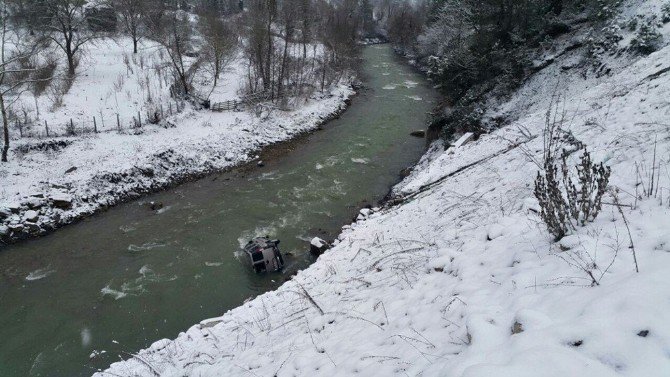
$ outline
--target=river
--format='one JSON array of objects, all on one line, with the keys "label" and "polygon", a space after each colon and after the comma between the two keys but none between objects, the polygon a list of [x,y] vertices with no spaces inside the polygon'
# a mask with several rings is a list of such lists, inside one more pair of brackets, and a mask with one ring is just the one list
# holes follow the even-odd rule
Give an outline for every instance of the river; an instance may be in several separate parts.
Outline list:
[{"label": "river", "polygon": [[[119,206],[41,238],[0,249],[0,376],[85,376],[162,338],[174,338],[179,332],[204,319],[220,315],[247,299],[277,287],[294,271],[307,267],[313,260],[308,251],[308,240],[315,236],[330,239],[336,237],[342,225],[349,223],[362,206],[379,201],[398,180],[399,171],[417,161],[423,151],[424,140],[408,136],[411,131],[426,128],[427,114],[435,104],[436,93],[422,77],[397,59],[388,45],[376,45],[363,48],[363,78],[366,86],[340,118],[272,155],[264,167],[248,166],[221,173]],[[257,275],[237,255],[241,245],[255,235],[268,235],[280,239],[282,251],[289,253],[284,273]],[[164,209],[153,211],[146,207],[149,201],[164,203]],[[104,352],[90,359],[93,351]]]}]

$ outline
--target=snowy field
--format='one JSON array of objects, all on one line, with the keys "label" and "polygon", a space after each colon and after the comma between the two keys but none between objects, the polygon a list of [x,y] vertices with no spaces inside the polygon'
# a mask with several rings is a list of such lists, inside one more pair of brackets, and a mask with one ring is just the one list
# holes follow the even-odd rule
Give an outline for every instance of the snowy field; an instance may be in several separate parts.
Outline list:
[{"label": "snowy field", "polygon": [[[179,104],[181,112],[177,112],[177,103],[169,97],[167,68],[156,69],[165,58],[155,45],[143,44],[137,57],[130,53],[129,40],[101,40],[89,46],[80,73],[59,107],[53,107],[53,97],[48,93],[35,97],[29,92],[21,96],[19,108],[32,106],[30,110],[40,109],[40,118],[32,122],[38,126],[23,131],[33,133],[36,137],[14,138],[8,164],[0,164],[0,240],[7,240],[43,233],[123,200],[165,187],[179,181],[229,167],[252,159],[262,146],[285,140],[318,127],[325,119],[344,109],[353,91],[346,81],[334,86],[324,93],[315,92],[308,101],[294,104],[294,110],[267,109],[259,114],[250,111],[216,113],[205,110],[194,110],[187,104]],[[229,66],[210,97],[213,102],[240,98],[245,69],[242,60],[235,60]],[[154,126],[143,121],[142,127],[131,127],[138,113],[144,118],[148,111],[160,107],[168,120]],[[46,127],[40,126],[46,121],[52,134],[63,135],[71,118],[77,135],[69,137],[46,138]],[[198,92],[207,92],[209,83],[196,77]],[[92,133],[94,115],[99,133]],[[118,131],[117,116],[122,127]],[[83,135],[82,128],[89,132]]]},{"label": "snowy field", "polygon": [[[200,322],[174,340],[160,340],[128,361],[117,363],[96,376],[358,376],[465,376],[469,377],[578,376],[670,376],[670,175],[668,171],[670,155],[670,26],[662,28],[666,47],[646,57],[625,54],[610,61],[611,75],[584,79],[579,71],[568,69],[581,50],[561,55],[556,61],[527,81],[511,100],[490,111],[490,116],[502,115],[514,121],[508,126],[446,153],[435,144],[412,173],[395,191],[406,199],[403,204],[362,214],[358,222],[344,228],[337,245],[276,291],[266,293],[219,317]],[[611,190],[599,218],[555,243],[540,218],[532,187],[543,151],[542,137],[547,111],[557,108],[566,128],[591,151],[595,161],[602,161],[612,168]],[[625,9],[624,16],[655,11],[656,1]],[[658,190],[646,195],[653,172]],[[613,205],[613,192],[617,192],[622,212]]]}]

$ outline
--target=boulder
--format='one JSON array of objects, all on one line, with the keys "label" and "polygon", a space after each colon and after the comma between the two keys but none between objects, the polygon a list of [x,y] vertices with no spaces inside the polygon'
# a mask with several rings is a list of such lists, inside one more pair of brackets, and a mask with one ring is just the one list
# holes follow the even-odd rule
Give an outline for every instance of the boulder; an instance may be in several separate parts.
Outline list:
[{"label": "boulder", "polygon": [[68,209],[72,207],[72,203],[73,199],[70,195],[66,194],[60,193],[59,194],[55,194],[51,196],[52,201],[54,206],[58,208],[64,209]]},{"label": "boulder", "polygon": [[24,227],[24,225],[22,224],[12,224],[8,225],[8,227],[11,232],[19,233],[19,232],[23,231]]},{"label": "boulder", "polygon": [[3,220],[11,216],[13,212],[9,208],[5,207],[0,207],[0,220]]},{"label": "boulder", "polygon": [[29,207],[27,208],[29,208],[33,210],[36,209],[41,208],[45,203],[46,202],[42,199],[33,197],[29,199],[24,203]]},{"label": "boulder", "polygon": [[10,210],[12,213],[16,214],[20,213],[21,209],[22,206],[18,203],[14,203],[7,204],[6,208]]},{"label": "boulder", "polygon": [[24,214],[23,219],[26,222],[30,222],[34,223],[38,221],[39,215],[36,211],[32,210],[29,210]]},{"label": "boulder", "polygon": [[316,237],[315,237],[311,240],[310,245],[310,253],[317,256],[322,254],[327,250],[331,247],[330,246],[327,242],[320,238]]},{"label": "boulder", "polygon": [[153,201],[149,203],[149,208],[152,210],[156,211],[162,209],[164,206],[162,202],[153,202]]},{"label": "boulder", "polygon": [[33,223],[26,223],[25,226],[26,230],[30,233],[34,235],[37,235],[41,233],[42,231],[42,227],[41,229],[40,225]]}]

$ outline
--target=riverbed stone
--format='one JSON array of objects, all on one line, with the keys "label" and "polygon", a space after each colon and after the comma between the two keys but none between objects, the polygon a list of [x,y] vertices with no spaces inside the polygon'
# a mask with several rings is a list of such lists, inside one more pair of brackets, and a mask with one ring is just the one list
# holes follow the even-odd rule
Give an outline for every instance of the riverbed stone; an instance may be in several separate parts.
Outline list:
[{"label": "riverbed stone", "polygon": [[57,193],[59,194],[54,194],[51,198],[54,206],[58,208],[64,209],[68,209],[71,208],[73,199],[70,195],[62,193]]},{"label": "riverbed stone", "polygon": [[25,230],[34,235],[40,234],[42,231],[42,227],[41,229],[40,225],[33,223],[26,223],[25,226]]},{"label": "riverbed stone", "polygon": [[13,223],[9,225],[8,226],[9,230],[12,232],[18,233],[24,230],[24,225],[19,223]]},{"label": "riverbed stone", "polygon": [[16,214],[20,213],[22,207],[19,203],[13,202],[14,203],[10,203],[5,207],[8,208],[12,213]]},{"label": "riverbed stone", "polygon": [[28,212],[27,210],[23,217],[23,220],[29,222],[33,222],[33,223],[37,221],[39,217],[39,215],[36,211],[32,210],[29,210]]},{"label": "riverbed stone", "polygon": [[161,202],[153,202],[153,201],[149,203],[149,208],[152,210],[156,211],[162,209],[164,206],[165,205]]},{"label": "riverbed stone", "polygon": [[3,220],[11,216],[12,215],[12,211],[9,208],[5,207],[0,207],[0,220]]},{"label": "riverbed stone", "polygon": [[322,254],[331,247],[330,246],[325,240],[324,240],[318,237],[315,237],[311,240],[310,245],[310,253],[317,256]]},{"label": "riverbed stone", "polygon": [[29,199],[24,203],[27,205],[28,209],[29,208],[32,210],[40,208],[46,203],[43,199],[34,197]]}]

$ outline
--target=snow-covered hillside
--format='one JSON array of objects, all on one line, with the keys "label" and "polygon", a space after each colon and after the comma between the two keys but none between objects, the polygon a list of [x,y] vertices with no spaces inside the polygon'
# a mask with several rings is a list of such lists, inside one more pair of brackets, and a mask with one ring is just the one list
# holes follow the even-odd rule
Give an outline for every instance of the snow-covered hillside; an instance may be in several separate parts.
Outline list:
[{"label": "snow-covered hillside", "polygon": [[[665,47],[646,57],[627,53],[609,59],[610,74],[596,77],[571,68],[581,49],[564,54],[528,80],[512,98],[488,114],[514,120],[510,125],[459,148],[444,151],[436,144],[395,192],[405,198],[401,204],[361,215],[359,222],[345,227],[336,246],[276,291],[266,293],[219,317],[197,324],[174,340],[160,340],[128,361],[117,363],[96,376],[314,376],[516,376],[670,376],[670,175],[668,169],[670,155],[670,26],[661,27]],[[532,187],[543,152],[543,133],[548,112],[563,120],[562,126],[600,161],[612,167],[611,189],[599,218],[555,243],[540,218]],[[631,2],[623,14],[627,17],[658,11],[658,2]],[[653,174],[658,190],[646,195]],[[621,208],[614,205],[616,191]]]}]

